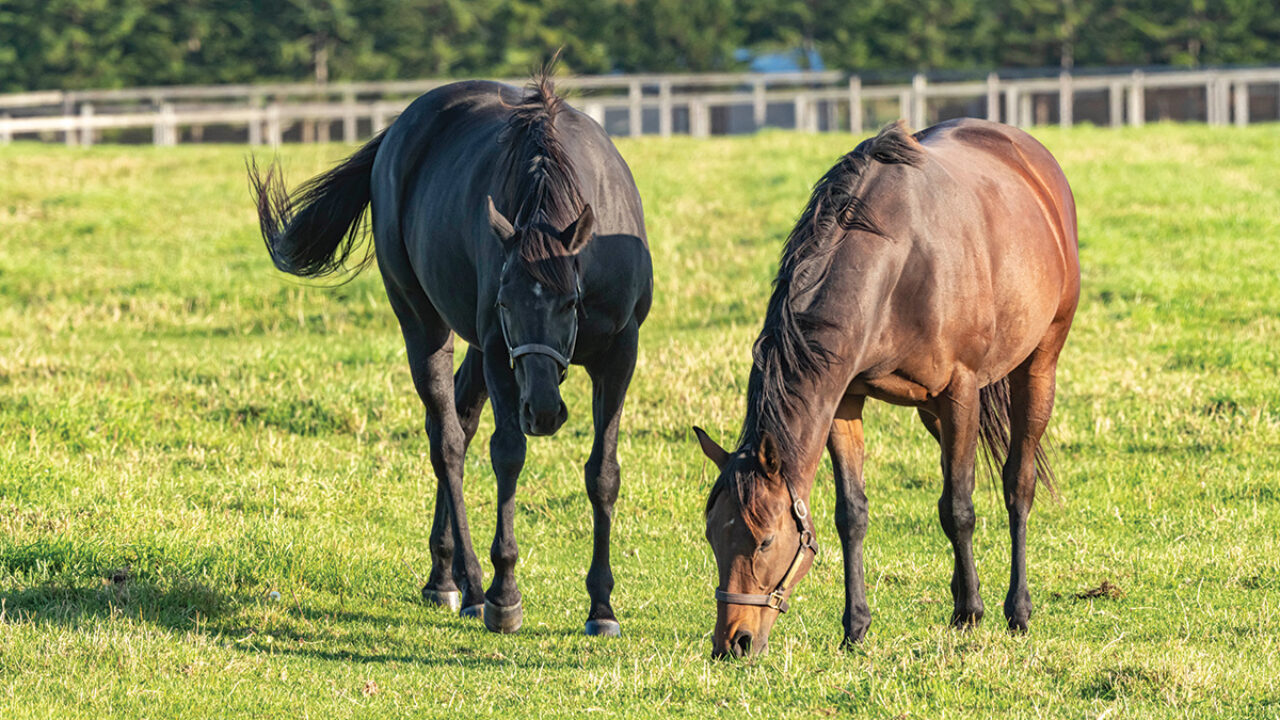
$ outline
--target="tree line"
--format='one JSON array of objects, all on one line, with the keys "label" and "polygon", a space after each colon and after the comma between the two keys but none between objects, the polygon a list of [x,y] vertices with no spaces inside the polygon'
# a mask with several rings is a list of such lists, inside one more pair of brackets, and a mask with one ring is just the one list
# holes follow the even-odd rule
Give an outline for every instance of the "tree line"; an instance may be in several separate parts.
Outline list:
[{"label": "tree line", "polygon": [[1132,65],[1213,66],[1280,62],[1280,0],[0,0],[0,91],[276,81],[377,80],[399,78],[522,75],[560,48],[564,68],[575,73],[720,71],[746,68],[752,56],[791,51],[802,60],[815,54],[826,67],[858,72],[881,70],[953,70]]}]

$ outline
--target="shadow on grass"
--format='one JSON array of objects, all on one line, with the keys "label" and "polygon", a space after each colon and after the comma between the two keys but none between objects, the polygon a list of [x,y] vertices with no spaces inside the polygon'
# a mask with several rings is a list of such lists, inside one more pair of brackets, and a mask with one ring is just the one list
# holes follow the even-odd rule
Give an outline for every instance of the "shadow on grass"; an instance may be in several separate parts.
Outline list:
[{"label": "shadow on grass", "polygon": [[[120,570],[97,577],[52,580],[20,589],[0,590],[0,622],[76,627],[96,621],[130,620],[184,633],[194,633],[230,640],[235,648],[247,654],[271,653],[328,661],[367,664],[393,662],[429,666],[450,664],[481,668],[501,665],[578,667],[573,663],[549,663],[541,653],[528,658],[517,648],[548,639],[562,641],[582,635],[578,628],[527,627],[509,639],[513,658],[483,647],[489,633],[480,620],[463,620],[447,612],[412,602],[402,602],[386,612],[309,607],[289,597],[265,604],[251,596],[222,592],[207,584],[179,578],[158,582]],[[352,641],[377,649],[389,645],[390,627],[408,624],[426,625],[462,632],[448,641],[453,650],[434,648],[421,655],[360,649],[349,645]],[[279,614],[273,621],[254,622],[258,609]],[[343,627],[340,643],[349,647],[333,648],[333,628]],[[322,641],[326,649],[305,646]],[[0,569],[9,565],[0,554]]]}]

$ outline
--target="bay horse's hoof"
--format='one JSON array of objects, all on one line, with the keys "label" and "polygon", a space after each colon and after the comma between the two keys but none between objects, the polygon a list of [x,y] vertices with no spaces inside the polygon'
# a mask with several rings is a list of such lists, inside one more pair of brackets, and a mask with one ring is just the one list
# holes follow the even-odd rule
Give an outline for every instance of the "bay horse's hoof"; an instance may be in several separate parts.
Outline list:
[{"label": "bay horse's hoof", "polygon": [[481,604],[477,604],[462,608],[459,612],[460,617],[474,619],[483,619],[486,615],[485,610],[485,606]]},{"label": "bay horse's hoof", "polygon": [[584,633],[588,636],[619,637],[621,633],[620,624],[617,620],[611,619],[594,619],[586,621]]},{"label": "bay horse's hoof", "polygon": [[424,587],[422,590],[422,598],[425,604],[438,606],[447,608],[453,612],[459,612],[461,608],[461,592],[457,590],[446,591],[434,590]]},{"label": "bay horse's hoof", "polygon": [[523,617],[522,602],[512,606],[501,606],[493,604],[486,599],[483,606],[483,618],[486,628],[493,632],[508,634],[518,631],[522,625]]}]

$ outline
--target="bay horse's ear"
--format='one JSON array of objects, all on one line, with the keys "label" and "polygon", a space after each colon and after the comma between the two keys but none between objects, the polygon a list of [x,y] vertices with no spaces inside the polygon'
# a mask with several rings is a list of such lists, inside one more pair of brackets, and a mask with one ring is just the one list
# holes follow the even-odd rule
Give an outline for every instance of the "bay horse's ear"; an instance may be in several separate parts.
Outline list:
[{"label": "bay horse's ear", "polygon": [[569,254],[576,254],[582,250],[593,237],[594,229],[594,212],[588,203],[574,222],[565,229],[561,236],[562,241]]},{"label": "bay horse's ear", "polygon": [[779,449],[773,436],[768,432],[764,432],[761,437],[760,444],[758,451],[758,460],[768,475],[776,475],[780,470],[781,465]]},{"label": "bay horse's ear", "polygon": [[718,445],[715,441],[710,438],[704,430],[697,426],[692,426],[704,454],[716,465],[718,470],[722,471],[729,458],[728,452]]},{"label": "bay horse's ear", "polygon": [[495,206],[492,196],[487,196],[488,217],[489,225],[493,232],[504,246],[508,245],[514,236],[515,232],[513,225]]}]

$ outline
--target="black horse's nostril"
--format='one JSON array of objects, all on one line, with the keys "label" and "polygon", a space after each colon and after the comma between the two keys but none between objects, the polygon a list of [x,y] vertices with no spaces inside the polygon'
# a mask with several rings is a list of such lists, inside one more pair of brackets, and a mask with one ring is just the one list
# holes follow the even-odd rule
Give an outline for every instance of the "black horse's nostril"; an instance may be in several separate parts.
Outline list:
[{"label": "black horse's nostril", "polygon": [[750,655],[753,638],[753,634],[749,631],[745,630],[739,630],[733,637],[731,645],[731,651],[734,656],[740,658]]}]

